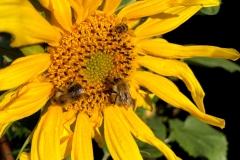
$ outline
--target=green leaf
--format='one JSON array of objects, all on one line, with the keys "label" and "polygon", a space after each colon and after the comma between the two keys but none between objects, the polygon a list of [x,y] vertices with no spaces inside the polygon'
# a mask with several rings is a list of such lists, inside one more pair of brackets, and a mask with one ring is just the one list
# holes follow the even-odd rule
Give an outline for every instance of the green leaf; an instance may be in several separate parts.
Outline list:
[{"label": "green leaf", "polygon": [[226,157],[227,151],[227,143],[225,135],[217,130],[202,122],[192,116],[190,116],[184,121],[186,122],[183,122],[178,119],[171,120],[169,121],[171,130],[170,137],[171,139],[175,139],[184,150],[190,155],[194,157],[202,156],[208,158],[208,160],[225,160],[228,158]]},{"label": "green leaf", "polygon": [[183,59],[183,61],[191,65],[194,65],[208,67],[213,68],[218,67],[222,68],[230,72],[240,71],[240,66],[231,61],[225,59],[211,58],[206,58],[200,57],[198,58],[191,58]]},{"label": "green leaf", "polygon": [[104,155],[102,159],[103,160],[107,160],[110,156],[110,155],[106,142],[104,138],[103,148],[102,146],[102,148]]},{"label": "green leaf", "polygon": [[219,12],[220,8],[220,6],[215,6],[213,7],[204,7],[198,12],[200,12],[205,15],[215,15]]},{"label": "green leaf", "polygon": [[218,14],[219,10],[220,10],[220,6],[222,4],[221,0],[220,0],[220,4],[219,6],[207,7],[202,7],[199,12],[196,13],[196,15],[214,15]]},{"label": "green leaf", "polygon": [[[156,117],[152,119],[146,121],[146,123],[153,132],[156,137],[161,140],[165,140],[166,136],[166,128],[162,121],[162,117]],[[140,141],[138,140],[136,141],[138,145],[141,152],[142,156],[147,158],[148,157],[154,158],[161,157],[162,155],[162,153],[156,148],[155,147]]]},{"label": "green leaf", "polygon": [[40,45],[32,45],[28,46],[22,47],[20,49],[25,56],[36,54],[40,53],[44,53],[45,52],[43,47]]},{"label": "green leaf", "polygon": [[122,0],[118,7],[117,6],[116,13],[117,13],[123,8],[128,5],[134,2],[136,2],[136,0]]}]

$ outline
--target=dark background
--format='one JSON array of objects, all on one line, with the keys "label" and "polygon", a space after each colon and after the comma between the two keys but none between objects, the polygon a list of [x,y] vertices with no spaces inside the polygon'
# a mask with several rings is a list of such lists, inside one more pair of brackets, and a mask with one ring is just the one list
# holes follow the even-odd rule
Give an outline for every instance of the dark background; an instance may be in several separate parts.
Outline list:
[{"label": "dark background", "polygon": [[[238,136],[240,131],[238,129],[240,121],[240,117],[238,107],[240,107],[240,93],[239,95],[240,87],[240,72],[231,73],[219,68],[206,68],[194,66],[190,66],[203,88],[206,94],[204,101],[207,114],[226,119],[226,127],[221,131],[226,134],[229,145],[228,154],[228,160],[234,160],[239,159],[240,155],[239,147],[240,141]],[[214,45],[215,46],[230,48],[236,48],[240,53],[240,46],[239,42],[240,32],[240,12],[238,11],[236,1],[225,0],[221,6],[220,12],[216,15],[212,16],[194,16],[175,30],[165,35],[164,38],[173,43],[182,44]],[[193,159],[177,147],[172,148],[176,154],[183,159],[188,160]],[[181,91],[188,93],[183,83],[179,82],[178,85]],[[240,59],[236,63],[240,64]]]}]

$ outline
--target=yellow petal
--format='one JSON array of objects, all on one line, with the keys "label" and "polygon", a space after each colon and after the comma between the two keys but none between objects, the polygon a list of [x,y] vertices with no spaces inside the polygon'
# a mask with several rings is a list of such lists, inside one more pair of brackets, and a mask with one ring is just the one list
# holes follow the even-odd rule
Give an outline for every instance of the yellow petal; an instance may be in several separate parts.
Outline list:
[{"label": "yellow petal", "polygon": [[177,60],[173,60],[167,59],[158,58],[150,56],[140,56],[138,62],[141,65],[161,75],[166,76],[173,76],[178,78],[182,80],[186,85],[188,89],[191,93],[193,99],[197,105],[200,111],[205,112],[203,101],[205,94],[201,86],[194,75],[190,68],[189,68],[187,64],[184,63]]},{"label": "yellow petal", "polygon": [[103,0],[80,0],[82,1],[83,9],[84,9],[83,16],[83,20],[97,10],[97,8],[101,5],[102,1]]},{"label": "yellow petal", "polygon": [[83,7],[81,1],[72,0],[68,0],[74,11],[74,16],[76,20],[75,22],[78,24],[80,24],[80,21],[81,23],[83,19],[82,15],[83,17]]},{"label": "yellow petal", "polygon": [[160,13],[156,15],[149,17],[146,22],[145,22],[136,28],[134,32],[135,32],[137,38],[140,39],[141,39],[158,35],[161,35],[173,30],[179,26],[187,20],[198,11],[201,7],[202,6],[192,6],[188,7],[182,6],[176,6],[178,7],[173,7],[165,11],[163,12],[165,13]]},{"label": "yellow petal", "polygon": [[166,0],[141,0],[143,1],[138,1],[129,5],[128,5],[121,10],[118,14],[118,17],[125,17],[128,19],[140,18],[153,15],[164,11],[171,7],[171,4],[166,2],[168,1]]},{"label": "yellow petal", "polygon": [[145,101],[148,100],[149,100],[149,96],[145,91],[145,93],[142,91],[141,90],[137,91],[133,88],[135,87],[130,87],[130,90],[129,90],[132,97],[135,101],[135,110],[137,106],[138,107],[142,107],[145,108],[149,110],[152,110],[152,107],[151,102]]},{"label": "yellow petal", "polygon": [[224,128],[225,126],[225,121],[222,119],[208,115],[204,113],[197,109],[195,105],[186,97],[180,92],[175,84],[166,78],[161,76],[156,75],[148,72],[138,71],[139,72],[135,73],[134,78],[140,85],[145,87],[162,99],[166,102],[175,107],[180,108],[188,112],[200,120],[211,125],[221,127],[219,128]]},{"label": "yellow petal", "polygon": [[60,142],[61,158],[64,159],[66,157],[70,156],[72,148],[73,133],[70,128],[70,125],[74,122],[76,118],[75,113],[76,115],[76,111],[74,110],[68,110],[68,111],[63,113],[63,128],[64,126],[62,134],[60,137]]},{"label": "yellow petal", "polygon": [[18,86],[26,82],[32,78],[40,73],[44,72],[49,66],[51,64],[50,55],[48,54],[39,54],[35,55],[32,55],[25,57],[20,58],[16,60],[9,66],[5,68],[0,70],[0,90],[5,90],[13,88]]},{"label": "yellow petal", "polygon": [[121,2],[121,0],[105,0],[105,2],[104,6],[103,11],[107,13],[107,15],[109,15],[113,14],[118,6]]},{"label": "yellow petal", "polygon": [[97,142],[99,147],[102,148],[103,144],[103,141],[102,136],[99,130],[99,128],[102,124],[103,118],[102,113],[98,112],[100,111],[95,111],[97,112],[93,114],[90,119],[90,122],[93,129],[93,136],[92,136],[96,142]]},{"label": "yellow petal", "polygon": [[3,133],[7,127],[8,127],[10,123],[0,123],[0,137],[4,136],[3,135]]},{"label": "yellow petal", "polygon": [[31,160],[31,158],[30,153],[27,152],[23,152],[21,153],[19,158],[21,159],[19,160]]},{"label": "yellow petal", "polygon": [[103,146],[103,140],[101,132],[100,133],[99,128],[95,128],[94,131],[94,139],[97,143],[100,148],[104,147]]},{"label": "yellow petal", "polygon": [[[42,82],[40,83],[29,83],[18,89],[17,91],[8,93],[5,97],[8,98],[14,97],[11,101],[7,100],[2,100],[4,101],[0,103],[0,109],[1,107],[0,114],[0,123],[7,123],[15,121],[21,119],[30,115],[36,112],[43,107],[48,100],[50,95],[52,91],[53,85],[50,83],[46,82]],[[4,102],[9,101],[8,104]]]},{"label": "yellow petal", "polygon": [[171,0],[171,4],[174,6],[182,5],[185,6],[191,6],[200,5],[204,7],[209,7],[216,6],[220,5],[220,1],[218,0]]},{"label": "yellow petal", "polygon": [[146,40],[142,40],[138,42],[138,47],[139,51],[148,54],[160,57],[169,58],[186,58],[199,57],[220,58],[235,60],[239,59],[240,55],[238,51],[234,49],[230,48],[223,48],[212,46],[201,45],[191,46],[184,46],[166,42],[160,39],[150,39]]},{"label": "yellow petal", "polygon": [[127,122],[122,119],[124,118],[120,114],[116,108],[110,107],[109,107],[104,110],[104,135],[106,140],[107,146],[113,159],[118,160],[141,160],[142,158],[139,151],[138,147],[130,132]]},{"label": "yellow petal", "polygon": [[31,148],[31,159],[36,160],[43,160],[47,159],[52,160],[59,160],[61,159],[60,146],[60,136],[63,130],[62,125],[63,114],[62,107],[56,106],[50,106],[47,111],[41,118],[33,135],[32,143]]},{"label": "yellow petal", "polygon": [[73,139],[73,143],[71,157],[72,160],[93,160],[93,152],[91,136],[92,134],[92,130],[90,122],[88,115],[87,115],[83,113],[79,113],[77,119],[75,127]]},{"label": "yellow petal", "polygon": [[178,160],[181,158],[178,158],[172,150],[165,144],[160,140],[154,136],[153,132],[151,130],[132,110],[128,110],[119,107],[115,109],[122,114],[124,117],[125,121],[127,121],[130,127],[130,129],[133,135],[140,140],[154,146],[160,150],[165,156],[167,159],[172,160]]},{"label": "yellow petal", "polygon": [[120,17],[127,17],[128,19],[144,17],[154,15],[163,12],[172,7],[183,6],[200,6],[205,7],[216,6],[220,4],[219,1],[220,0],[146,0],[142,1],[138,1],[134,3],[129,5],[121,10],[118,15]]},{"label": "yellow petal", "polygon": [[60,44],[58,43],[61,37],[60,33],[53,28],[35,9],[28,0],[17,0],[11,1],[12,3],[11,4],[9,0],[1,0],[0,3],[0,12],[1,10],[0,19],[0,32],[7,32],[13,34],[13,40],[11,44],[12,47],[16,47],[44,42],[46,42],[50,44],[51,45],[56,45]]},{"label": "yellow petal", "polygon": [[57,0],[39,0],[39,1],[43,7],[44,6],[47,9],[51,11],[52,15],[62,27],[63,28],[68,31],[71,31],[72,23],[72,18],[71,7],[68,1],[66,0],[61,1]]}]

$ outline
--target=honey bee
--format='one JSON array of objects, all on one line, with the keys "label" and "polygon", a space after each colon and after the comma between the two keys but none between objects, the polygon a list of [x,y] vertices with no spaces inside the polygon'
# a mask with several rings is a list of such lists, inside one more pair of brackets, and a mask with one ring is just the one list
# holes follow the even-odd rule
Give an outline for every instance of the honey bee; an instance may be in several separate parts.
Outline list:
[{"label": "honey bee", "polygon": [[121,23],[116,25],[115,28],[115,30],[116,32],[121,34],[122,33],[127,33],[132,36],[135,37],[136,37],[136,36],[133,30],[131,28],[130,30],[127,24],[126,25],[127,21],[127,18],[125,17],[124,16]]},{"label": "honey bee", "polygon": [[134,108],[133,100],[130,94],[129,89],[130,88],[128,83],[124,80],[118,77],[114,77],[114,78],[111,90],[111,102],[114,103],[119,106],[123,106],[127,109],[129,107],[131,107],[133,110]]},{"label": "honey bee", "polygon": [[61,106],[63,106],[67,104],[71,104],[78,100],[83,95],[85,90],[82,87],[79,83],[73,83],[72,85],[63,91],[62,90],[58,90],[55,95],[53,99],[53,102]]}]

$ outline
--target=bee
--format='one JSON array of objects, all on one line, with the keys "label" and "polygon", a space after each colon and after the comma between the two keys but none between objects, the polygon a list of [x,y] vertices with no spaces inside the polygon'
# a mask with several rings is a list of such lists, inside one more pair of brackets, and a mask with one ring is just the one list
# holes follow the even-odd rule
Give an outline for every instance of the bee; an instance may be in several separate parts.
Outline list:
[{"label": "bee", "polygon": [[79,83],[73,83],[71,86],[66,89],[62,91],[63,90],[58,90],[55,95],[53,99],[53,102],[61,106],[68,105],[66,104],[71,104],[78,100],[83,95],[85,90],[82,87]]},{"label": "bee", "polygon": [[114,77],[114,78],[111,89],[111,102],[114,103],[119,106],[124,106],[127,110],[127,107],[132,107],[130,108],[134,109],[133,100],[130,94],[129,89],[130,87],[128,83],[124,80],[118,77]]},{"label": "bee", "polygon": [[120,34],[123,33],[127,33],[132,36],[135,37],[136,37],[136,36],[133,30],[131,28],[130,30],[127,24],[126,25],[127,21],[127,18],[125,17],[124,16],[121,23],[116,25],[115,27],[115,31]]}]

